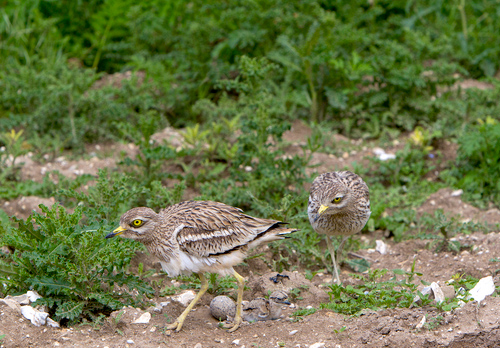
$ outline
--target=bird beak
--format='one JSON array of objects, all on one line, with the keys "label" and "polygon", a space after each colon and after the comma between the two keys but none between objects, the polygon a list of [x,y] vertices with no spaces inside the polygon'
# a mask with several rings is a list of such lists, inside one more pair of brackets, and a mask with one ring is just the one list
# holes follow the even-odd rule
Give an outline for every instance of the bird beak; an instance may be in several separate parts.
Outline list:
[{"label": "bird beak", "polygon": [[314,222],[316,222],[319,218],[328,208],[327,206],[323,205],[321,205],[319,209],[317,214],[316,215]]},{"label": "bird beak", "polygon": [[123,233],[126,229],[125,229],[120,226],[120,227],[117,228],[112,232],[105,236],[106,239],[114,237]]}]

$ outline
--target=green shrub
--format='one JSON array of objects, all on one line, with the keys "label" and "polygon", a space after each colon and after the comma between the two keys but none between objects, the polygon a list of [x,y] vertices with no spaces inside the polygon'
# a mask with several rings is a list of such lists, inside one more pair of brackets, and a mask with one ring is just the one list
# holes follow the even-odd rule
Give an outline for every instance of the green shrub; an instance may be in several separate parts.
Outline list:
[{"label": "green shrub", "polygon": [[[17,293],[32,289],[37,291],[44,297],[35,303],[47,305],[51,314],[57,320],[78,321],[85,317],[91,318],[100,313],[118,309],[125,305],[140,305],[140,296],[152,294],[152,290],[147,283],[133,275],[127,274],[126,269],[135,250],[134,244],[127,241],[120,243],[109,243],[104,237],[111,227],[103,219],[96,220],[83,217],[83,208],[77,207],[72,215],[62,207],[56,205],[49,209],[41,204],[42,214],[34,212],[26,221],[16,219],[17,227],[13,227],[9,234],[4,234],[0,244],[13,248],[14,252],[0,256],[0,280],[4,285],[2,293]],[[114,292],[114,285],[127,287],[128,291]],[[135,288],[140,295],[136,298],[130,293]]]},{"label": "green shrub", "polygon": [[458,138],[459,147],[455,164],[452,169],[443,174],[449,183],[464,190],[464,197],[483,207],[487,207],[489,201],[500,207],[500,123],[489,116],[485,121],[479,120],[477,124],[468,126],[461,137]]}]

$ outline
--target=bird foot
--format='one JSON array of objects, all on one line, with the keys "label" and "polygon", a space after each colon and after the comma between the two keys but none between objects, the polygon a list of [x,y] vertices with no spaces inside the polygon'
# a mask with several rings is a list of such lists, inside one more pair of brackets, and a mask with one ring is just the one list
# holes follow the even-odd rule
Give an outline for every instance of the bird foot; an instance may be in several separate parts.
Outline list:
[{"label": "bird foot", "polygon": [[241,318],[238,320],[233,321],[233,323],[227,323],[223,325],[224,330],[225,329],[228,329],[228,332],[232,332],[236,331],[239,327],[241,323]]},{"label": "bird foot", "polygon": [[175,322],[166,326],[166,329],[169,330],[176,330],[174,331],[179,332],[181,330],[183,322],[180,322],[176,320]]}]

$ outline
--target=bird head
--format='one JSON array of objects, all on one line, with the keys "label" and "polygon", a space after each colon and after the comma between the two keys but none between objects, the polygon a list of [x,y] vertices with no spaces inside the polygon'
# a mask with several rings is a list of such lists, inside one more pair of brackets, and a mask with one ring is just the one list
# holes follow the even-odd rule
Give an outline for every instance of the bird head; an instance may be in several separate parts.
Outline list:
[{"label": "bird head", "polygon": [[333,189],[325,191],[320,197],[317,197],[318,201],[320,204],[315,220],[318,220],[321,216],[328,215],[333,215],[341,213],[347,210],[349,206],[352,199],[352,192],[348,187],[344,186],[340,186]]},{"label": "bird head", "polygon": [[119,235],[122,237],[142,241],[147,239],[155,228],[158,217],[158,214],[149,208],[143,207],[137,207],[139,208],[134,208],[126,212],[120,219],[120,226],[106,236],[105,238],[111,238]]}]

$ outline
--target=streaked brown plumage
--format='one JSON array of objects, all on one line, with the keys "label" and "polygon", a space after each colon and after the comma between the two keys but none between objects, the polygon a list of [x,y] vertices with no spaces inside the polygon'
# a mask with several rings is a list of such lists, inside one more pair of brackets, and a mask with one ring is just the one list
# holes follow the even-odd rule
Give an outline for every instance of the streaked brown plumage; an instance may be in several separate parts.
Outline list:
[{"label": "streaked brown plumage", "polygon": [[257,218],[244,214],[240,209],[216,202],[206,201],[185,201],[162,210],[157,214],[152,209],[144,207],[134,208],[126,212],[120,219],[120,226],[105,238],[109,238],[118,235],[142,242],[152,254],[160,258],[163,269],[172,277],[182,274],[197,273],[201,280],[201,289],[195,298],[173,324],[167,326],[168,329],[180,330],[187,315],[208,288],[208,282],[202,273],[206,272],[217,273],[223,275],[230,274],[234,275],[238,282],[238,289],[237,312],[231,332],[237,329],[241,322],[241,304],[244,285],[244,278],[234,271],[233,266],[241,263],[246,256],[248,250],[262,243],[280,239],[296,230],[283,227],[284,223],[279,221]]},{"label": "streaked brown plumage", "polygon": [[338,249],[339,253],[347,237],[360,231],[366,225],[371,213],[370,208],[369,191],[368,187],[361,177],[349,171],[340,171],[321,174],[312,183],[308,205],[308,214],[310,222],[314,230],[318,233],[327,235],[326,240],[332,259],[336,279],[339,284],[340,282],[337,266],[335,259],[335,251],[329,236],[345,236]]}]

